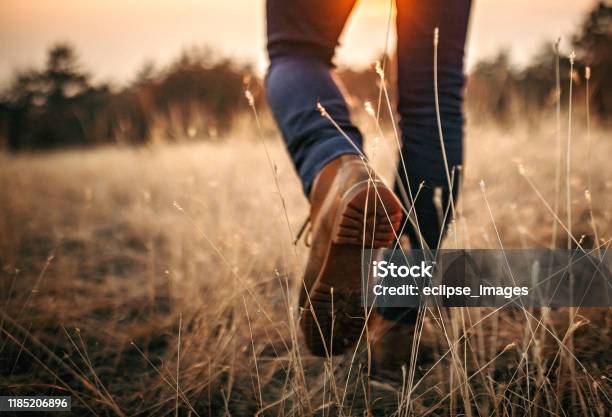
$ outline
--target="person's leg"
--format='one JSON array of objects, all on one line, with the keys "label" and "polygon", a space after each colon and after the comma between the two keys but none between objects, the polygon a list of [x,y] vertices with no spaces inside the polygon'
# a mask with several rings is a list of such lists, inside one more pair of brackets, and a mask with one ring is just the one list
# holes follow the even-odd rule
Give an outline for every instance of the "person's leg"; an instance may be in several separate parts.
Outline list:
[{"label": "person's leg", "polygon": [[[304,274],[304,283],[300,296],[300,325],[311,353],[322,356],[342,353],[357,342],[365,323],[364,309],[361,305],[361,264],[362,248],[377,248],[388,247],[393,243],[402,217],[401,204],[390,188],[377,178],[362,158],[362,138],[357,128],[351,123],[346,103],[331,75],[332,66],[331,61],[338,38],[355,0],[267,0],[268,50],[271,63],[267,79],[267,93],[269,102],[311,205],[310,212],[312,243]],[[335,126],[316,109],[319,102],[344,133],[339,132]]]},{"label": "person's leg", "polygon": [[[471,0],[397,0],[398,64],[398,108],[403,145],[402,154],[403,160],[398,167],[401,183],[396,184],[398,195],[402,196],[401,188],[415,196],[420,183],[425,183],[415,203],[415,211],[422,238],[427,247],[435,249],[445,228],[434,204],[435,188],[442,190],[442,215],[449,207],[449,184],[439,137],[434,94],[434,29],[439,27],[439,38],[437,60],[437,68],[439,108],[449,175],[454,178],[453,193],[457,197],[460,173],[456,168],[462,164],[463,113],[464,61],[464,50],[471,4]],[[414,227],[408,222],[405,229],[410,239],[412,247],[421,247],[421,239]],[[410,201],[404,201],[405,205],[410,206]],[[450,212],[446,220],[451,218]]]},{"label": "person's leg", "polygon": [[[434,90],[434,29],[439,27],[439,37],[437,61],[439,108],[449,175],[452,179],[453,199],[457,197],[460,181],[460,171],[456,168],[462,164],[464,65],[464,50],[471,4],[471,0],[396,0],[397,8],[398,109],[402,136],[402,158],[397,166],[400,180],[396,182],[395,191],[407,208],[414,202],[415,219],[411,222],[404,218],[403,230],[408,235],[412,248],[425,248],[436,249],[448,222],[451,218],[449,184],[441,147],[437,121]],[[417,318],[417,310],[406,308],[382,308],[378,310],[384,318],[404,325],[413,326]],[[437,188],[441,190],[441,211],[434,202]],[[424,184],[415,200],[420,183]]]},{"label": "person's leg", "polygon": [[[344,154],[357,154],[362,146],[362,137],[359,131],[351,122],[347,105],[331,74],[333,67],[332,60],[339,36],[356,0],[267,0],[267,30],[270,65],[266,81],[267,97],[307,196],[317,174],[328,162]],[[327,120],[317,110],[318,101],[351,139],[357,149]]]}]

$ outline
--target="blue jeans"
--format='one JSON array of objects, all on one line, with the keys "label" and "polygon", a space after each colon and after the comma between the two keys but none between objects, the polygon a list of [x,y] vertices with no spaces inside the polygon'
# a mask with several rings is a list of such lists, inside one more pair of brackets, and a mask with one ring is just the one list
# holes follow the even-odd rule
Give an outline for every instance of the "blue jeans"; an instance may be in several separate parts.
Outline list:
[{"label": "blue jeans", "polygon": [[[434,204],[435,188],[441,189],[444,208],[449,202],[449,189],[437,125],[434,90],[434,28],[439,27],[438,66],[438,91],[441,122],[449,171],[462,164],[464,52],[471,0],[396,0],[397,16],[398,113],[402,140],[402,155],[406,165],[399,164],[396,191],[406,207],[410,207],[420,183],[426,183],[415,202],[415,211],[422,237],[428,247],[435,248],[445,227]],[[267,48],[271,64],[267,76],[267,93],[269,102],[307,196],[318,172],[330,161],[343,154],[358,154],[353,145],[325,118],[315,108],[318,101],[360,150],[363,143],[361,132],[351,122],[346,102],[331,75],[332,61],[339,36],[357,0],[267,0]],[[412,225],[406,221],[404,230],[409,236],[412,246],[419,246],[420,240]],[[459,176],[455,170],[454,180],[458,184]]]}]

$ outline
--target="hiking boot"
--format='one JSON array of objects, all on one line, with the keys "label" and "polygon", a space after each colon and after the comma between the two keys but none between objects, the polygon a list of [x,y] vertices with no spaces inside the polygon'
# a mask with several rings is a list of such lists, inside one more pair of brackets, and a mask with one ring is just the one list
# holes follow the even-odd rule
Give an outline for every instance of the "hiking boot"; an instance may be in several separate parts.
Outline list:
[{"label": "hiking boot", "polygon": [[314,355],[323,356],[340,354],[355,344],[365,324],[365,317],[361,297],[361,249],[387,248],[395,241],[402,217],[401,204],[391,189],[375,176],[360,157],[352,155],[344,155],[328,163],[315,179],[310,196],[311,207],[310,216],[312,228],[311,249],[305,271],[303,288],[300,295],[301,325],[309,349]]},{"label": "hiking boot", "polygon": [[415,325],[399,322],[387,320],[380,315],[375,316],[370,326],[370,332],[372,343],[372,372],[371,374],[374,379],[401,383],[405,375],[411,362],[411,357],[412,347]]},{"label": "hiking boot", "polygon": [[[415,319],[414,322],[406,316],[397,319],[389,320],[381,314],[376,314],[368,325],[371,344],[371,376],[373,380],[402,386],[406,382],[405,378],[411,377],[413,382],[426,374],[436,361],[435,347],[438,342],[435,329],[429,319]],[[417,342],[417,346],[412,345]],[[418,337],[418,341],[414,340]]]}]

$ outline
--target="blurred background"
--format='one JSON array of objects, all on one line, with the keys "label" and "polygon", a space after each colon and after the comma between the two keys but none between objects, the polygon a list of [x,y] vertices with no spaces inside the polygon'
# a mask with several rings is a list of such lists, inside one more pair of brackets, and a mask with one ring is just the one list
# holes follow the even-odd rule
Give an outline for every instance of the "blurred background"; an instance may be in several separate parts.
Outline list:
[{"label": "blurred background", "polygon": [[[266,68],[264,1],[242,0],[224,3],[192,0],[120,1],[114,0],[93,4],[76,0],[15,2],[0,0],[0,134],[0,147],[14,151],[115,143],[140,144],[160,140],[218,139],[225,137],[248,106],[242,94],[248,82],[267,120],[261,85]],[[577,62],[573,76],[577,85],[584,81],[584,66],[592,67],[591,94],[593,119],[604,123],[612,105],[612,27],[612,8],[604,3],[587,0],[538,1],[482,0],[474,3],[466,65],[470,76],[467,91],[468,116],[492,119],[501,124],[521,119],[536,123],[542,111],[555,110],[554,43],[560,38],[561,82],[564,87],[569,76],[568,53],[576,50]],[[377,99],[378,86],[372,63],[383,56],[390,2],[383,0],[361,0],[342,38],[336,61],[352,105],[359,110],[365,101]],[[394,34],[390,33],[389,52],[394,50]],[[583,103],[579,96],[585,92],[578,87],[577,103]]]}]

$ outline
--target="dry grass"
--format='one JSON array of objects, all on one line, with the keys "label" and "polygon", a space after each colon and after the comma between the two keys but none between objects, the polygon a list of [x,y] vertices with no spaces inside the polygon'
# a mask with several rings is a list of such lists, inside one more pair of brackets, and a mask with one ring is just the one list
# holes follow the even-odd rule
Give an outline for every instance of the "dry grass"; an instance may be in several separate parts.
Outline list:
[{"label": "dry grass", "polygon": [[[422,346],[414,379],[403,386],[368,379],[363,345],[358,350],[349,373],[352,355],[325,360],[309,356],[297,331],[296,294],[307,249],[294,246],[262,143],[238,137],[227,143],[164,145],[140,149],[105,149],[19,157],[0,155],[0,242],[1,290],[0,383],[3,392],[19,394],[71,393],[75,410],[106,415],[236,415],[363,415],[366,409],[378,414],[415,415],[610,415],[610,309],[579,310],[571,325],[567,311],[492,311],[488,309],[454,309],[426,312]],[[464,247],[490,248],[499,246],[491,221],[496,221],[504,247],[550,247],[554,218],[517,169],[518,162],[546,201],[554,201],[555,153],[555,127],[544,124],[539,131],[517,129],[505,132],[486,126],[469,126],[466,172],[462,197],[458,205],[458,243]],[[608,242],[612,229],[609,132],[592,131],[592,158],[587,159],[586,132],[578,125],[572,138],[571,194],[575,235],[595,236]],[[294,234],[309,208],[278,138],[267,142]],[[382,172],[393,166],[385,149],[393,150],[394,142],[384,140],[367,148]],[[494,219],[487,212],[479,182],[484,181]],[[585,197],[589,169],[592,173],[592,208]],[[566,237],[560,231],[557,245],[564,248]]]}]

